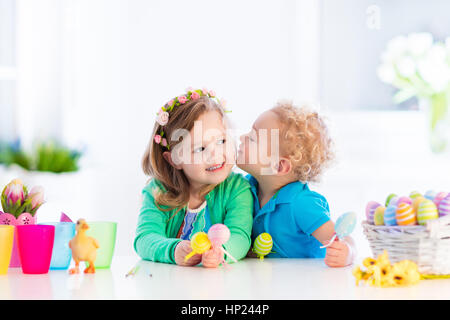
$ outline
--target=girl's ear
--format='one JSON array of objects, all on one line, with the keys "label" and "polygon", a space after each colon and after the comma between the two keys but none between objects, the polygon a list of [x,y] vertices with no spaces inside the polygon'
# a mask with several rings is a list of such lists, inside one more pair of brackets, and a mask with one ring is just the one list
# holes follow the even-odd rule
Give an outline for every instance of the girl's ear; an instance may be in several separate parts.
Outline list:
[{"label": "girl's ear", "polygon": [[290,160],[282,157],[280,159],[275,167],[278,175],[285,175],[291,172],[292,168],[292,165]]},{"label": "girl's ear", "polygon": [[173,167],[178,170],[180,170],[182,169],[181,165],[177,164],[176,165],[172,159],[172,157],[171,152],[167,151],[165,151],[164,153],[163,151],[163,156],[166,161]]}]

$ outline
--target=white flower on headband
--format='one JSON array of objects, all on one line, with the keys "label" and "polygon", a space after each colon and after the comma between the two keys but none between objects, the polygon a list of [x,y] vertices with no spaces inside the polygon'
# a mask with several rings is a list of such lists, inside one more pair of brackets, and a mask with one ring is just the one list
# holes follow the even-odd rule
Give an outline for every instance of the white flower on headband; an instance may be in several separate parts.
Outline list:
[{"label": "white flower on headband", "polygon": [[169,119],[169,113],[165,111],[161,110],[158,113],[156,122],[157,121],[161,126],[164,126],[168,123]]}]

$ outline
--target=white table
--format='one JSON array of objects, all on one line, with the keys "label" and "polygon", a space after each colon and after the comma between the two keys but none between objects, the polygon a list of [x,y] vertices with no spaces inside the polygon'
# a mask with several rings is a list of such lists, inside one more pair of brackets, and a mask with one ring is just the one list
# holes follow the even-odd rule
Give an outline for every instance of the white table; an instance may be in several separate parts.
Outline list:
[{"label": "white table", "polygon": [[[201,267],[184,267],[141,260],[135,256],[116,256],[110,269],[98,269],[95,275],[89,274],[69,275],[66,270],[52,270],[46,275],[24,275],[20,268],[9,269],[8,274],[0,276],[0,299],[162,299],[173,300],[186,299],[190,300],[205,299],[236,299],[240,300],[257,299],[414,299],[450,299],[450,279],[422,280],[418,285],[402,288],[376,288],[361,284],[358,288],[351,273],[353,266],[342,268],[328,268],[321,259],[266,259],[262,261],[255,259],[245,259],[227,268],[208,269]],[[141,267],[135,276],[125,277],[125,275],[136,263]]]}]

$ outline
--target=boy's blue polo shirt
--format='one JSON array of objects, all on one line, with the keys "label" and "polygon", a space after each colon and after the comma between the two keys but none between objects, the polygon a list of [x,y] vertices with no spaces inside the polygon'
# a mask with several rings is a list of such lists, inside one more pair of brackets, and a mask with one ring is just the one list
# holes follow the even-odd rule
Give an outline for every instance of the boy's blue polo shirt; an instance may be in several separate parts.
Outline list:
[{"label": "boy's blue polo shirt", "polygon": [[259,234],[266,232],[271,235],[274,242],[272,252],[266,257],[283,258],[325,258],[326,248],[320,249],[321,243],[311,235],[314,231],[325,223],[330,220],[328,202],[323,196],[309,189],[308,185],[298,181],[290,183],[283,187],[261,208],[260,207],[258,196],[258,183],[256,179],[250,175],[246,175],[246,179],[250,182],[251,188],[254,198],[254,216],[252,232],[252,243]]}]

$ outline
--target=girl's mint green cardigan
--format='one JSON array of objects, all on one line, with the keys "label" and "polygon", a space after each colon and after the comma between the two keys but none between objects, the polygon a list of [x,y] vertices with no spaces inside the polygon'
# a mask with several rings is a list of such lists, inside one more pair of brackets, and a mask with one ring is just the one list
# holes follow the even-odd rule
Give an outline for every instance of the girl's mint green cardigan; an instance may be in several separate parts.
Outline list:
[{"label": "girl's mint green cardigan", "polygon": [[[228,227],[231,233],[230,239],[223,247],[235,258],[239,260],[246,256],[251,244],[251,231],[253,219],[253,199],[248,181],[240,174],[232,172],[228,177],[205,196],[207,203],[211,224],[222,223]],[[165,189],[158,180],[152,179],[143,190],[143,201],[139,216],[134,245],[134,249],[142,259],[168,263],[175,263],[174,256],[174,249],[181,240],[176,237],[185,215],[185,209],[181,210],[170,220],[176,209],[166,212],[159,210],[155,204],[153,193],[154,188]],[[197,231],[194,224],[193,234],[199,231],[197,223]],[[226,262],[233,261],[226,256]]]}]

